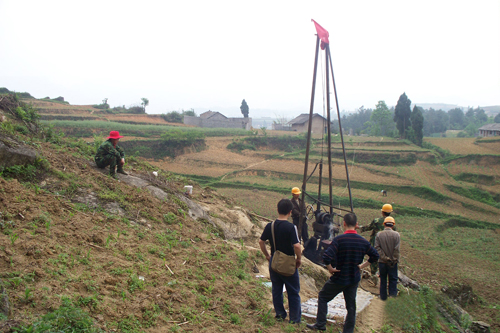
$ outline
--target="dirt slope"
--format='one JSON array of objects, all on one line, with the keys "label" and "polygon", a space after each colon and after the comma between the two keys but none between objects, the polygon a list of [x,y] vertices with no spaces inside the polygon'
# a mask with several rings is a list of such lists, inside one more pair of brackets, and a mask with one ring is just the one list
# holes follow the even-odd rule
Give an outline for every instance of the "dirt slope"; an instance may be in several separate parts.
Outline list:
[{"label": "dirt slope", "polygon": [[[271,311],[270,290],[263,286],[253,270],[255,262],[261,274],[268,275],[266,262],[256,247],[257,239],[253,233],[240,241],[231,242],[223,239],[223,231],[204,220],[193,220],[187,215],[188,207],[175,196],[190,181],[161,171],[158,178],[152,177],[150,166],[131,159],[127,170],[136,176],[153,182],[167,192],[167,199],[162,201],[145,189],[130,186],[121,181],[116,181],[94,168],[93,163],[83,156],[81,148],[38,142],[38,150],[47,163],[46,169],[38,172],[34,180],[22,183],[16,179],[6,180],[0,177],[0,210],[1,214],[0,255],[0,277],[6,287],[11,305],[11,322],[29,324],[44,314],[56,310],[66,298],[90,313],[99,327],[126,332],[140,331],[163,332],[180,329],[185,331],[202,330],[208,331],[221,330],[230,332],[281,331],[287,324],[275,324]],[[235,217],[226,213],[235,207],[233,201],[207,189],[195,186],[192,199],[203,204],[213,219],[225,219]],[[311,263],[302,269],[302,298],[317,296],[317,287],[313,278],[324,274]],[[254,220],[255,226],[261,228],[262,222]]]}]

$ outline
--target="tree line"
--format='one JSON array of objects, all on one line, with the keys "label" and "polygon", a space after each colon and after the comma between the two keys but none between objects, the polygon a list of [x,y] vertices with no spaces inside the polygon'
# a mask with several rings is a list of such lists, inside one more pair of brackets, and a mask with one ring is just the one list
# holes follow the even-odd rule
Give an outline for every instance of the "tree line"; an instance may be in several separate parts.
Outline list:
[{"label": "tree line", "polygon": [[[384,101],[379,101],[374,109],[366,108],[362,106],[353,113],[349,114],[345,114],[340,118],[344,132],[352,130],[353,134],[358,135],[364,134],[372,136],[379,136],[398,137],[410,140],[418,145],[421,145],[423,136],[443,136],[447,130],[462,130],[458,134],[459,137],[472,137],[477,135],[479,127],[487,123],[495,122],[500,123],[500,113],[495,117],[488,117],[483,109],[479,108],[468,108],[465,112],[460,108],[455,108],[448,111],[430,109],[424,109],[416,104],[411,110],[411,101],[404,92],[400,97],[395,107],[389,108]],[[334,121],[333,131],[338,131],[338,121]]]}]

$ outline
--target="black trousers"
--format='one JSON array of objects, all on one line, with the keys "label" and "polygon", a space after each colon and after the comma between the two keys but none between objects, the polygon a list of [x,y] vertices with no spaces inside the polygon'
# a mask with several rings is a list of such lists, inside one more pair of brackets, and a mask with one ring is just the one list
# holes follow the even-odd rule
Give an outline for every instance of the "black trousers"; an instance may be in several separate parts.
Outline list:
[{"label": "black trousers", "polygon": [[[308,241],[309,237],[308,232],[308,228],[307,221],[304,219],[301,232],[302,234],[302,239],[305,244]],[[299,229],[299,217],[293,217],[293,223],[297,228],[298,231]]]}]

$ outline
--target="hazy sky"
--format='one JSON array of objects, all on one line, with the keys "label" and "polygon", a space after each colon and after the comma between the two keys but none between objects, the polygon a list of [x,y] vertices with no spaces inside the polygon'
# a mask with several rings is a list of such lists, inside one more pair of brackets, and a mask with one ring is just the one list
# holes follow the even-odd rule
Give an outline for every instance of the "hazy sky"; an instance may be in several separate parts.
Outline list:
[{"label": "hazy sky", "polygon": [[[223,112],[229,116],[241,116],[239,107],[243,98],[248,102],[251,117],[280,115],[290,118],[309,110],[315,43],[314,19],[329,31],[331,51],[340,109],[353,110],[362,106],[373,108],[379,100],[385,100],[388,105],[394,105],[404,91],[414,103],[443,103],[471,106],[500,105],[500,0],[405,0],[251,1],[105,1],[0,0],[0,85],[16,91],[27,91],[37,98],[62,96],[72,104],[99,104],[106,97],[111,106],[139,104],[142,96],[150,99],[149,113],[164,113],[174,110],[194,108],[198,114],[209,109]],[[317,112],[322,113],[322,83],[318,80]]]}]

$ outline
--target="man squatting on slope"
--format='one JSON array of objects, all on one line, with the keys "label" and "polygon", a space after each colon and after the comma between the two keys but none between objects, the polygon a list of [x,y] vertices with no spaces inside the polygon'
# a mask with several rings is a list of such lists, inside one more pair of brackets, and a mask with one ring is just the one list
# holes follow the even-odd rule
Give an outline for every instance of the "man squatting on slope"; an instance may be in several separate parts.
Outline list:
[{"label": "man squatting on slope", "polygon": [[[370,237],[370,243],[374,248],[375,244],[375,239],[378,232],[384,230],[384,225],[383,225],[385,218],[389,216],[393,210],[392,204],[384,204],[381,210],[382,218],[376,218],[367,226],[360,226],[360,232],[372,230]],[[376,275],[378,267],[377,262],[373,262],[370,267],[372,276],[372,280],[376,287],[377,283],[378,285],[378,280]],[[393,230],[396,230],[395,226]]]},{"label": "man squatting on slope", "polygon": [[[379,256],[377,252],[366,239],[356,233],[357,216],[353,213],[349,213],[344,216],[343,226],[345,230],[344,234],[340,235],[333,239],[331,243],[323,254],[323,261],[332,276],[324,285],[318,296],[318,306],[316,322],[314,325],[307,324],[308,328],[314,330],[326,330],[328,303],[341,292],[343,292],[347,314],[344,324],[343,333],[353,333],[356,319],[356,298],[357,290],[361,277],[360,270],[372,263],[377,262]],[[369,260],[363,263],[363,259],[365,255],[369,255]]]},{"label": "man squatting on slope", "polygon": [[376,235],[375,244],[375,248],[378,252],[380,257],[378,261],[380,278],[380,300],[387,300],[387,278],[389,281],[389,296],[393,297],[397,296],[398,264],[400,253],[400,237],[399,233],[393,230],[396,224],[394,218],[389,216],[385,218],[383,225],[384,224],[385,229]]},{"label": "man squatting on slope", "polygon": [[125,162],[125,152],[118,144],[119,139],[124,137],[120,136],[118,131],[110,131],[110,134],[105,142],[101,144],[97,151],[95,158],[96,165],[100,168],[104,168],[109,165],[110,167],[110,176],[116,179],[116,175],[115,170],[117,168],[116,172],[126,175],[128,175],[123,169]]},{"label": "man squatting on slope", "polygon": [[[288,199],[283,199],[278,202],[277,208],[278,210],[278,217],[274,223],[274,229],[276,244],[274,244],[271,230],[272,222],[266,225],[259,241],[259,245],[262,252],[269,262],[269,271],[272,284],[272,297],[277,319],[282,320],[286,319],[287,313],[283,305],[283,286],[285,284],[288,298],[290,317],[290,323],[300,323],[301,319],[301,300],[299,295],[300,289],[299,275],[297,269],[301,264],[301,246],[299,241],[296,227],[292,224],[288,222],[293,207],[292,202]],[[296,265],[295,273],[291,276],[285,276],[274,272],[271,268],[272,257],[277,249],[287,255],[295,255]],[[268,239],[271,246],[271,255],[267,252],[266,243]]]},{"label": "man squatting on slope", "polygon": [[[298,196],[302,193],[298,187],[294,187],[292,190],[292,197],[291,201],[293,205],[292,215],[293,223],[297,228],[298,231],[299,229],[300,219],[301,209],[300,211],[301,204],[301,200]],[[301,233],[301,237],[303,241],[304,245],[307,242],[309,238],[308,233],[308,229],[307,220],[305,219],[304,218]]]}]

